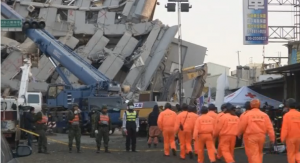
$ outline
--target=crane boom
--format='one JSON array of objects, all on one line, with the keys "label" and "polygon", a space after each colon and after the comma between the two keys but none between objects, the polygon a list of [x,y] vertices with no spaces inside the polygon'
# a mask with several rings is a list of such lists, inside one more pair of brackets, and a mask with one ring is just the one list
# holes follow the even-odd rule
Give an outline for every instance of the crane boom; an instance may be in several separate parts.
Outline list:
[{"label": "crane boom", "polygon": [[[41,29],[27,29],[24,31],[29,38],[38,45],[39,49],[48,57],[53,58],[59,62],[63,66],[67,69],[86,85],[91,85],[98,84],[98,86],[104,88],[102,89],[107,89],[109,85],[110,79],[108,78],[87,62],[76,53],[66,46],[61,43],[57,40],[50,34],[46,31]],[[25,22],[24,18],[16,12],[9,6],[1,1],[1,14],[7,18],[12,19],[21,19]],[[65,83],[69,85],[69,81],[64,75],[63,73],[58,72],[61,76],[65,82]],[[55,68],[58,69],[58,67]]]},{"label": "crane boom", "polygon": [[20,67],[22,71],[22,74],[20,86],[18,96],[18,103],[19,105],[23,105],[27,102],[25,100],[27,91],[28,89],[29,77],[31,73],[30,74],[31,68],[31,60],[29,58],[25,58],[27,59],[24,59],[24,65]]}]

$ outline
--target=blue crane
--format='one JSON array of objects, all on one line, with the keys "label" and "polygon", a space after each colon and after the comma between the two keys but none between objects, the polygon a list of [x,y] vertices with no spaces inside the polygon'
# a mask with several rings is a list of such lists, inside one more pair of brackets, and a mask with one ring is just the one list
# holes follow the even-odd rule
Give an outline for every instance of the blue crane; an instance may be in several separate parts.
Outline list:
[{"label": "blue crane", "polygon": [[[51,34],[44,30],[45,22],[25,19],[4,2],[1,2],[1,14],[8,19],[18,19],[23,21],[23,31],[38,47],[48,58],[55,68],[57,72],[61,77],[65,84],[50,84],[47,93],[47,107],[50,111],[54,109],[57,119],[63,119],[63,121],[57,121],[57,128],[66,128],[67,122],[65,118],[65,112],[62,112],[72,107],[73,103],[78,103],[82,112],[84,124],[83,126],[89,126],[90,119],[88,115],[91,109],[100,109],[103,105],[107,105],[110,110],[118,116],[123,103],[122,99],[119,95],[121,88],[120,84],[112,81],[87,62],[76,53],[53,37]],[[66,76],[57,64],[56,61],[59,63],[77,77],[85,86],[78,88],[74,88]],[[117,116],[114,122],[119,121]],[[60,114],[56,113],[61,110]],[[118,94],[115,96],[111,94]]]}]

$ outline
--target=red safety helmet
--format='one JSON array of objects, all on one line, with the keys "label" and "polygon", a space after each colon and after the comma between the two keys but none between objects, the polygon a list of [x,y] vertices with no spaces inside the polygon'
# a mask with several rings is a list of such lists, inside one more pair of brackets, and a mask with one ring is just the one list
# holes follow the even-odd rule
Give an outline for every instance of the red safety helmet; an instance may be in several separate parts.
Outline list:
[{"label": "red safety helmet", "polygon": [[254,99],[252,100],[251,100],[250,104],[251,108],[260,108],[260,100],[258,99]]}]

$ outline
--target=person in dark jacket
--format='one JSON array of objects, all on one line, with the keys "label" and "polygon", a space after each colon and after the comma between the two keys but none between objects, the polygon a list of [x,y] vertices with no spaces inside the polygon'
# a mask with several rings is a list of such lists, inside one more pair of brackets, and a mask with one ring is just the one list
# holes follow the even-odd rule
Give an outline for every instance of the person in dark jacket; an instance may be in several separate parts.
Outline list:
[{"label": "person in dark jacket", "polygon": [[[34,127],[33,123],[35,123],[34,116],[34,107],[30,107],[30,110],[27,114],[26,112],[25,119],[25,124],[24,128],[29,131],[33,131]],[[27,134],[28,142],[28,146],[30,146],[31,148],[32,144],[33,136],[29,133]]]},{"label": "person in dark jacket", "polygon": [[158,136],[159,136],[161,132],[159,128],[158,127],[157,122],[159,114],[159,110],[158,105],[156,105],[153,107],[153,111],[149,114],[148,119],[149,130],[149,134],[148,145],[150,149],[152,142],[154,145],[154,147],[156,147],[158,143]]},{"label": "person in dark jacket", "polygon": [[96,109],[92,108],[92,110],[89,114],[89,115],[91,122],[91,128],[90,137],[93,138],[95,137],[95,130],[96,130],[95,126],[96,118],[97,114]]}]

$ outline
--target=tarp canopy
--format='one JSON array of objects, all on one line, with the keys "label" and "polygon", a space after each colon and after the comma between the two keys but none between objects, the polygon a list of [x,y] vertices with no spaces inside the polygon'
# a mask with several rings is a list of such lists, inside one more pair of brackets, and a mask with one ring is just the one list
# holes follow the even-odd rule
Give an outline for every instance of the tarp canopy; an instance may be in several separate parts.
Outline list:
[{"label": "tarp canopy", "polygon": [[245,102],[250,101],[255,98],[259,99],[261,103],[261,107],[262,107],[266,104],[264,103],[267,102],[269,106],[270,105],[274,106],[275,108],[282,104],[281,102],[275,100],[260,94],[256,92],[245,86],[243,87],[242,87],[238,90],[233,93],[232,93],[228,95],[224,98],[224,102],[226,103],[228,102],[234,105],[237,105],[244,106]]}]

